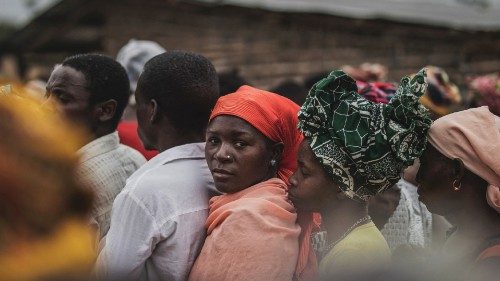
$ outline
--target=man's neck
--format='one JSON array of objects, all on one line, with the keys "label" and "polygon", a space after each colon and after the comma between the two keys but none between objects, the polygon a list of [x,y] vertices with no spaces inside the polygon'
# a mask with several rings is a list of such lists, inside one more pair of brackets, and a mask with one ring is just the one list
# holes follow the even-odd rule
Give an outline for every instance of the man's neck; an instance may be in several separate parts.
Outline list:
[{"label": "man's neck", "polygon": [[183,134],[185,135],[177,134],[160,134],[158,137],[157,143],[155,146],[158,151],[160,153],[171,148],[182,145],[190,143],[194,143],[203,142],[204,138],[201,136],[197,134]]}]

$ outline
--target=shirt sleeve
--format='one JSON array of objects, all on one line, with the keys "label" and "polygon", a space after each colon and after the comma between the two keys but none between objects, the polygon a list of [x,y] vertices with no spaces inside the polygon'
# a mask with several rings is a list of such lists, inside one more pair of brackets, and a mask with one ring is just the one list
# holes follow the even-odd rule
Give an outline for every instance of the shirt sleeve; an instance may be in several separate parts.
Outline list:
[{"label": "shirt sleeve", "polygon": [[145,267],[145,262],[150,256],[156,245],[160,239],[160,232],[157,224],[154,218],[150,212],[139,199],[129,192],[122,192],[117,196],[113,206],[111,220],[111,226],[105,239],[104,247],[100,253],[96,265],[96,272],[99,277],[112,277],[127,276],[127,280],[135,280],[139,278]]}]

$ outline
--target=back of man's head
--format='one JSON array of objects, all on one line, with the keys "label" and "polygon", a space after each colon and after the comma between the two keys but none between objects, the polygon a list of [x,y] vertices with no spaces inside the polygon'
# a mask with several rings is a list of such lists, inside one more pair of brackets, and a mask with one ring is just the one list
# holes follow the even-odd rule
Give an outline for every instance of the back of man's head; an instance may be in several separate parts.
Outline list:
[{"label": "back of man's head", "polygon": [[117,104],[113,118],[109,121],[111,126],[115,129],[122,116],[124,110],[128,102],[130,91],[129,81],[125,70],[118,62],[111,58],[100,54],[81,54],[66,58],[61,65],[70,67],[84,74],[86,81],[86,86],[91,95],[88,102],[89,106],[93,106],[102,102],[110,100],[115,100]]},{"label": "back of man's head", "polygon": [[196,133],[203,134],[207,124],[211,110],[215,104],[219,95],[218,77],[215,68],[209,60],[201,55],[183,51],[168,51],[164,53],[156,56],[146,63],[144,70],[139,79],[137,87],[137,91],[146,99],[153,99],[157,102],[160,113],[167,117],[176,130],[182,133]]}]

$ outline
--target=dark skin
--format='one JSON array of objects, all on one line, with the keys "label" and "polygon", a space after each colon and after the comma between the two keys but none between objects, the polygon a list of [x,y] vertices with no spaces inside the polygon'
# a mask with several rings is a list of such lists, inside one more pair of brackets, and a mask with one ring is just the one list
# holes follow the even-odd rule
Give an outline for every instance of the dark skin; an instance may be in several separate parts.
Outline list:
[{"label": "dark skin", "polygon": [[393,187],[384,192],[371,197],[369,201],[369,213],[374,223],[378,229],[382,229],[389,219],[393,214],[397,207],[398,207],[401,195],[401,191],[397,188]]},{"label": "dark skin", "polygon": [[62,113],[79,126],[82,126],[91,134],[92,140],[111,133],[116,129],[110,123],[116,113],[117,102],[113,99],[93,105],[89,105],[89,100],[92,94],[88,89],[86,80],[84,74],[70,67],[58,65],[54,69],[47,83],[46,90],[46,97],[55,104],[58,111]]},{"label": "dark skin", "polygon": [[[215,185],[218,190],[225,193],[235,193],[261,182],[277,177],[277,168],[281,159],[284,147],[282,143],[274,143],[246,121],[234,116],[222,115],[216,117],[209,123],[206,133],[206,139],[205,154],[208,166],[213,176]],[[271,160],[274,160],[276,164],[272,165]]]},{"label": "dark skin", "polygon": [[148,150],[157,150],[161,152],[173,147],[190,143],[195,143],[204,141],[204,137],[202,133],[185,130],[182,131],[176,128],[165,114],[161,110],[158,103],[155,99],[146,98],[142,92],[140,85],[142,84],[140,80],[135,94],[136,102],[136,111],[138,126],[138,134],[144,146]]},{"label": "dark skin", "polygon": [[354,224],[360,219],[368,215],[367,205],[353,200],[349,198],[342,192],[338,186],[328,175],[314,154],[307,141],[308,140],[304,140],[299,147],[298,158],[298,168],[295,173],[291,176],[290,181],[291,186],[289,192],[289,198],[299,210],[321,213],[322,219],[322,226],[326,228],[328,235],[328,242],[331,243],[337,240]]},{"label": "dark skin", "polygon": [[[487,182],[467,169],[460,159],[448,159],[430,144],[420,159],[421,163],[420,168],[417,174],[418,190],[420,197],[430,211],[444,216],[449,222],[458,227],[457,232],[448,240],[447,247],[450,251],[457,250],[457,256],[471,255],[487,238],[500,234],[500,222],[498,213],[488,205],[485,198],[486,194]],[[470,256],[469,259],[475,259],[475,256]]]}]

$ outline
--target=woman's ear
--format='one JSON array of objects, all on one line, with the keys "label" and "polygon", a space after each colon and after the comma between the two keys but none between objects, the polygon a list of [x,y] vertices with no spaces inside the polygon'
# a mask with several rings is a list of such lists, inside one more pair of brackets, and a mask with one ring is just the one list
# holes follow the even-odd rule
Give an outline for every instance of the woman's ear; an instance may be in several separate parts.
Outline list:
[{"label": "woman's ear", "polygon": [[272,155],[271,156],[271,161],[274,160],[275,160],[277,164],[276,166],[279,166],[280,161],[281,163],[284,148],[284,144],[281,142],[280,142],[272,145],[271,148]]},{"label": "woman's ear", "polygon": [[465,169],[464,164],[462,160],[458,158],[454,158],[456,159],[453,159],[453,178],[454,182],[461,183],[465,173]]}]

